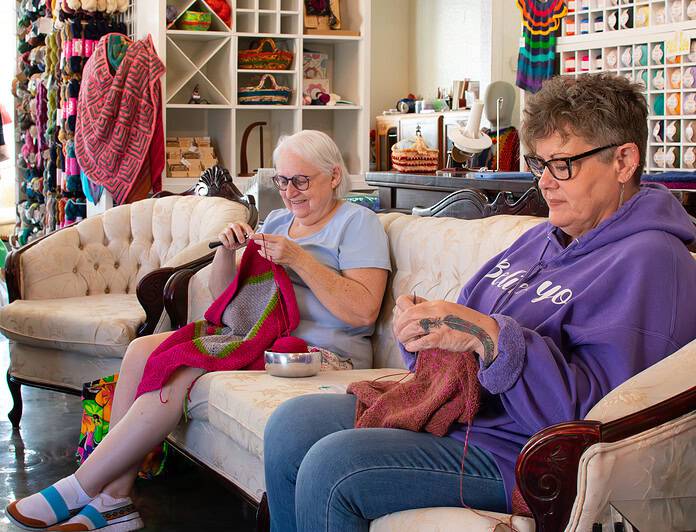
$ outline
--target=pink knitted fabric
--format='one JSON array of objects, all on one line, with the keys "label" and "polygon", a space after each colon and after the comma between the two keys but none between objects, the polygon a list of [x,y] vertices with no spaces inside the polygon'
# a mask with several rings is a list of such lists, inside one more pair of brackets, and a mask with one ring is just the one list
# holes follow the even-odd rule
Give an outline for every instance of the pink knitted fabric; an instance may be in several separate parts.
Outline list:
[{"label": "pink knitted fabric", "polygon": [[285,270],[262,257],[258,254],[259,246],[249,241],[243,256],[236,276],[228,288],[214,301],[205,314],[205,319],[188,324],[171,335],[155,349],[148,359],[136,396],[161,388],[176,369],[183,366],[200,368],[209,371],[236,370],[243,369],[256,370],[264,368],[264,353],[278,338],[289,335],[299,324],[299,312],[292,284]]},{"label": "pink knitted fabric", "polygon": [[362,381],[349,384],[347,392],[355,395],[357,399],[355,428],[373,427],[398,428],[414,431],[425,431],[438,436],[445,436],[454,422],[470,423],[479,409],[480,399],[480,386],[477,376],[478,364],[474,355],[468,352],[460,353],[434,349],[418,353],[414,377],[406,382],[384,381]]}]

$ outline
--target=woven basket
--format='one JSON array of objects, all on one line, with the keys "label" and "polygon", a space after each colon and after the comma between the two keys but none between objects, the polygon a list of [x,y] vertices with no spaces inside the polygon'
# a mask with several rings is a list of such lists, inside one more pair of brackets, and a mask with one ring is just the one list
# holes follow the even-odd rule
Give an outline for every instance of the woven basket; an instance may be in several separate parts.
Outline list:
[{"label": "woven basket", "polygon": [[[263,38],[255,49],[243,50],[238,52],[238,63],[240,69],[273,70],[286,70],[290,68],[294,55],[292,52],[278,49],[274,40],[269,38]],[[271,50],[264,51],[266,44]]]},{"label": "woven basket", "polygon": [[[273,74],[264,74],[258,85],[239,88],[238,97],[239,104],[251,105],[256,104],[275,105],[279,104],[283,105],[288,104],[293,90],[286,86],[278,85]],[[267,80],[270,80],[271,87],[266,89],[265,85]]]},{"label": "woven basket", "polygon": [[400,172],[405,173],[433,172],[438,169],[439,151],[428,147],[418,128],[415,138],[405,139],[392,146],[392,151],[391,155],[393,168]]},{"label": "woven basket", "polygon": [[177,27],[182,30],[206,31],[210,28],[212,21],[212,16],[210,13],[194,11],[188,11],[184,12],[177,22]]}]

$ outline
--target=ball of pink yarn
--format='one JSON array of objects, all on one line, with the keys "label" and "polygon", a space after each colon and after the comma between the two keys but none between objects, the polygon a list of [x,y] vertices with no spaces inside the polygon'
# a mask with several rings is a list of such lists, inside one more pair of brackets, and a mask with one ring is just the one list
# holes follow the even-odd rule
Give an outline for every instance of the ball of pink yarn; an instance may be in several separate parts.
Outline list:
[{"label": "ball of pink yarn", "polygon": [[308,352],[308,344],[303,339],[291,336],[285,336],[277,339],[270,348],[270,351],[282,353],[303,353]]}]

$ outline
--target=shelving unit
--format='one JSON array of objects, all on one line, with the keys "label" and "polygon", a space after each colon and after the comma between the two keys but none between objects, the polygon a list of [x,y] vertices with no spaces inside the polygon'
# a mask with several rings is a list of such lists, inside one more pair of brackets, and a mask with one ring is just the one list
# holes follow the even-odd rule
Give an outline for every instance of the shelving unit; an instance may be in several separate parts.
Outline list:
[{"label": "shelving unit", "polygon": [[[559,57],[561,74],[571,76],[602,71],[620,74],[643,85],[649,108],[646,172],[681,171],[696,171],[696,1],[668,0],[643,0],[638,2],[618,0],[575,0],[575,12],[570,12],[562,24],[562,38],[558,38],[556,50]],[[670,41],[675,42],[679,37],[689,43],[688,54],[666,57]]]},{"label": "shelving unit", "polygon": [[[259,164],[258,131],[249,138],[247,155],[250,169],[271,165],[271,154],[280,136],[306,129],[319,129],[331,135],[338,143],[352,177],[356,178],[369,169],[369,35],[371,0],[352,0],[341,3],[343,28],[359,31],[361,36],[303,36],[303,0],[232,0],[232,27],[227,27],[203,0],[136,0],[139,5],[136,29],[139,38],[151,33],[156,48],[168,70],[163,81],[165,136],[210,136],[221,163],[234,174],[240,173],[241,138],[246,127],[253,122],[264,121],[264,162]],[[302,105],[302,49],[329,53],[331,66],[327,75],[331,82],[331,91],[355,104],[330,107]],[[278,46],[295,53],[291,67],[280,71],[239,69],[237,63],[238,51],[249,49],[253,41],[265,37],[273,38]],[[293,89],[288,105],[240,105],[237,96],[239,87],[256,86],[262,74],[272,73],[279,84]],[[167,29],[165,19],[166,4],[174,5],[180,13],[192,9],[211,12],[213,23],[208,31],[183,31],[174,27]],[[195,178],[172,178],[164,176],[163,188],[180,192],[195,182]],[[197,84],[204,104],[189,103],[191,92]]]}]

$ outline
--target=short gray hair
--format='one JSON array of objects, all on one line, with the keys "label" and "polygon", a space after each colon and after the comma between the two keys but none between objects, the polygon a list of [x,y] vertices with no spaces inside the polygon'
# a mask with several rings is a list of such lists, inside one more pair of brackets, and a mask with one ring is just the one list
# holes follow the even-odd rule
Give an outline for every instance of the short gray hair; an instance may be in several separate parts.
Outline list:
[{"label": "short gray hair", "polygon": [[[640,85],[620,76],[608,73],[580,75],[577,79],[559,76],[546,81],[540,91],[528,97],[525,106],[521,132],[521,140],[530,150],[535,150],[536,142],[557,133],[565,140],[572,134],[598,146],[631,142],[636,144],[639,152],[639,164],[633,175],[634,182],[639,183],[646,160],[646,149],[648,134],[647,117],[648,113],[647,104]],[[613,156],[612,150],[599,155],[600,159],[609,162]]]},{"label": "short gray hair", "polygon": [[304,160],[315,166],[322,172],[332,176],[335,168],[339,170],[340,181],[334,192],[335,198],[341,198],[347,195],[351,190],[350,176],[342,156],[338,147],[332,138],[323,132],[316,130],[303,130],[291,135],[281,136],[273,153],[273,162],[275,166],[284,151],[289,150]]}]

